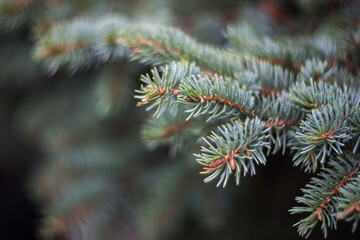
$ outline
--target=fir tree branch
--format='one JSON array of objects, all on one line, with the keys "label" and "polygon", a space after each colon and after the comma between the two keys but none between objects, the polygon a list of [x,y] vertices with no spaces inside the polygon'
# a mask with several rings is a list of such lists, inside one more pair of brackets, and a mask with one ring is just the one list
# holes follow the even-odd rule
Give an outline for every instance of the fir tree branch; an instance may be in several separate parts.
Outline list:
[{"label": "fir tree branch", "polygon": [[[357,47],[360,37],[358,29],[336,27],[336,34],[319,32],[300,38],[289,38],[282,36],[278,39],[267,34],[258,34],[247,26],[229,27],[227,36],[233,44],[233,49],[224,49],[201,43],[181,31],[171,27],[144,23],[133,23],[129,24],[127,20],[111,16],[96,21],[89,18],[55,25],[44,38],[40,36],[35,53],[36,57],[48,64],[53,72],[63,65],[67,65],[74,71],[80,68],[127,56],[151,64],[171,64],[142,77],[143,85],[136,92],[139,106],[147,105],[147,110],[153,109],[156,119],[148,120],[141,133],[147,144],[154,147],[165,144],[178,154],[192,149],[199,137],[206,132],[202,122],[217,119],[232,120],[228,124],[220,126],[212,135],[204,139],[206,144],[196,156],[203,169],[202,174],[209,174],[204,181],[208,182],[220,176],[217,186],[225,185],[234,171],[236,185],[240,183],[240,175],[255,174],[255,165],[267,163],[262,149],[268,148],[268,153],[284,152],[289,145],[295,151],[294,166],[300,165],[308,171],[315,171],[322,165],[322,171],[304,190],[304,196],[296,199],[306,207],[294,207],[292,213],[307,212],[311,215],[297,223],[299,234],[308,236],[317,223],[321,222],[325,237],[329,228],[335,228],[338,218],[354,221],[355,226],[359,219],[359,168],[358,156],[349,152],[357,153],[360,145],[360,103]],[[144,225],[156,234],[172,224],[173,218],[165,213],[179,209],[168,203],[176,200],[179,207],[187,198],[186,194],[178,194],[177,187],[186,182],[185,193],[189,192],[191,183],[186,178],[184,167],[179,162],[156,181],[156,196],[161,196],[149,202],[150,212],[145,217]],[[60,230],[65,226],[60,221],[54,222]]]},{"label": "fir tree branch", "polygon": [[284,155],[287,146],[289,146],[287,142],[289,138],[289,131],[298,126],[303,117],[303,113],[301,109],[290,101],[291,96],[286,92],[284,94],[278,97],[273,96],[271,97],[263,98],[261,102],[261,106],[256,111],[256,115],[261,119],[263,119],[265,126],[270,128],[269,135],[269,139],[271,146],[268,150],[268,155],[270,152],[273,154],[277,153],[280,149]]},{"label": "fir tree branch", "polygon": [[148,74],[141,77],[141,81],[147,84],[141,86],[140,90],[134,90],[138,94],[134,97],[141,100],[141,102],[138,102],[137,106],[147,105],[147,104],[151,103],[151,105],[147,107],[147,111],[153,108],[156,108],[154,115],[158,117],[164,112],[168,110],[175,114],[177,111],[178,103],[177,105],[178,92],[178,88],[180,83],[187,77],[192,75],[196,75],[201,73],[199,69],[194,64],[190,64],[186,62],[180,62],[176,63],[173,63],[169,66],[165,66],[162,70],[161,75],[157,68],[152,69],[152,78]]},{"label": "fir tree branch", "polygon": [[297,151],[293,157],[294,165],[296,166],[300,165],[306,169],[304,170],[315,172],[320,164],[324,165],[327,156],[329,156],[334,152],[340,155],[345,143],[351,139],[351,135],[349,133],[349,128],[347,122],[348,111],[348,106],[343,104],[336,107],[331,105],[327,105],[324,107],[313,111],[307,115],[306,120],[301,123],[299,129],[295,134],[296,142],[294,143],[292,148]]},{"label": "fir tree branch", "polygon": [[313,80],[310,80],[310,86],[306,85],[304,81],[296,84],[291,92],[293,99],[294,103],[301,107],[303,110],[308,112],[312,110],[317,108],[321,108],[328,104],[342,103],[346,102],[346,98],[344,96],[342,91],[335,85],[331,85],[330,83],[322,82],[315,83]]},{"label": "fir tree branch", "polygon": [[179,91],[179,102],[185,104],[189,105],[190,109],[186,111],[190,113],[188,118],[195,117],[204,114],[210,114],[210,117],[206,120],[209,121],[214,118],[223,117],[239,117],[239,114],[243,114],[243,116],[248,116],[253,117],[255,116],[253,112],[255,100],[253,96],[240,87],[238,83],[233,81],[225,81],[222,77],[216,76],[212,79],[207,76],[203,77],[198,75],[186,78],[180,86]]},{"label": "fir tree branch", "polygon": [[205,70],[209,70],[215,73],[230,76],[241,69],[244,61],[244,57],[226,50],[213,47],[209,45],[199,43],[189,36],[174,28],[150,24],[139,24],[135,25],[132,25],[120,32],[118,40],[119,44],[132,48],[132,59],[140,59],[145,62],[158,64],[162,64],[174,61],[183,61],[194,62],[200,67]]},{"label": "fir tree branch", "polygon": [[360,105],[358,102],[358,104],[354,106],[350,112],[350,115],[349,122],[352,130],[351,133],[353,137],[355,144],[354,143],[353,153],[356,153],[358,150],[360,142]]},{"label": "fir tree branch", "polygon": [[350,203],[348,207],[344,208],[346,209],[338,215],[338,218],[341,220],[349,217],[349,215],[350,215],[357,211],[358,212],[360,212],[360,200],[357,200],[357,201]]},{"label": "fir tree branch", "polygon": [[244,177],[249,171],[251,175],[255,175],[255,164],[266,164],[266,158],[262,151],[263,147],[268,148],[269,144],[267,141],[268,135],[266,135],[269,129],[264,126],[258,118],[252,119],[247,118],[244,123],[236,121],[219,127],[220,135],[214,132],[208,138],[203,140],[207,143],[208,148],[202,146],[202,153],[195,155],[199,163],[204,166],[202,174],[212,174],[203,181],[208,182],[213,180],[220,175],[220,179],[217,184],[217,186],[223,185],[225,187],[232,172],[235,171],[236,184],[238,185],[240,181],[240,175],[244,173]]},{"label": "fir tree branch", "polygon": [[[230,41],[235,49],[241,52],[255,57],[259,60],[265,61],[271,64],[283,66],[296,71],[301,71],[302,63],[297,61],[305,60],[308,54],[305,48],[295,41],[290,39],[278,41],[267,36],[261,36],[255,33],[251,27],[245,24],[239,24],[241,25],[231,26],[227,28],[226,36]],[[295,48],[295,43],[297,45]]]},{"label": "fir tree branch", "polygon": [[360,219],[360,195],[359,190],[360,178],[359,174],[358,174],[355,179],[350,179],[349,183],[345,186],[339,190],[339,196],[333,198],[336,202],[337,208],[337,212],[336,214],[339,220],[353,221],[353,227],[352,231],[354,232],[356,229],[358,225],[358,223]]},{"label": "fir tree branch", "polygon": [[295,207],[290,210],[291,214],[311,212],[311,214],[294,225],[298,227],[299,235],[308,237],[315,226],[316,226],[319,221],[325,237],[326,237],[328,228],[336,228],[337,222],[336,214],[338,213],[336,203],[333,199],[339,196],[339,192],[346,186],[348,182],[359,175],[360,170],[359,159],[354,155],[347,153],[340,157],[332,157],[329,164],[332,168],[325,168],[322,172],[318,174],[318,177],[312,178],[310,184],[306,185],[306,189],[302,189],[304,196],[296,198],[297,202],[307,206],[301,207]]},{"label": "fir tree branch", "polygon": [[147,121],[143,127],[141,133],[142,137],[147,145],[152,149],[162,145],[168,145],[170,148],[170,153],[173,155],[177,155],[182,153],[186,149],[191,147],[195,145],[198,138],[204,133],[206,128],[204,126],[202,119],[192,119],[186,120],[186,115],[185,115],[183,107],[180,107],[177,115],[175,116],[168,112],[166,112],[157,118],[152,118]]},{"label": "fir tree branch", "polygon": [[46,36],[41,38],[38,42],[34,52],[34,57],[38,60],[45,62],[53,73],[60,67],[65,65],[73,71],[75,71],[80,68],[89,67],[90,64],[96,62],[103,62],[107,61],[111,58],[120,58],[124,56],[126,52],[124,48],[116,44],[116,39],[117,33],[127,25],[127,19],[110,15],[97,20],[93,20],[84,18],[76,19],[72,21],[59,24],[53,27]]},{"label": "fir tree branch", "polygon": [[273,65],[265,61],[260,61],[251,57],[250,59],[245,61],[245,69],[254,73],[255,77],[256,76],[254,80],[247,83],[251,85],[255,84],[259,84],[260,86],[259,92],[266,96],[270,94],[280,95],[282,91],[288,91],[292,87],[296,80],[296,75],[288,70],[284,68],[279,66]]},{"label": "fir tree branch", "polygon": [[299,78],[304,81],[307,85],[311,85],[311,81],[316,82],[314,83],[321,81],[327,81],[327,79],[333,75],[336,70],[335,68],[331,67],[329,63],[326,60],[324,61],[314,58],[306,60],[301,69]]}]

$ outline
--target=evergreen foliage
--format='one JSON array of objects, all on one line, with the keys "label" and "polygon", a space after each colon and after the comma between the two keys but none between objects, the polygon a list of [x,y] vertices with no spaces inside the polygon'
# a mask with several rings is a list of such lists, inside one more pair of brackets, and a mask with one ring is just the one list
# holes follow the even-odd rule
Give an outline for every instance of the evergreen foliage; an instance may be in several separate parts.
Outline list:
[{"label": "evergreen foliage", "polygon": [[[203,181],[207,182],[211,181],[220,175],[220,179],[217,185],[218,186],[223,183],[223,187],[225,187],[229,178],[233,171],[235,171],[236,184],[239,185],[241,173],[245,176],[249,171],[251,175],[255,175],[255,164],[266,164],[266,158],[262,151],[263,147],[269,147],[269,144],[266,140],[267,136],[264,134],[269,130],[264,128],[264,126],[258,118],[251,120],[247,118],[245,123],[233,122],[233,124],[222,125],[219,129],[220,136],[213,132],[211,136],[203,140],[209,145],[208,149],[202,146],[202,153],[194,156],[196,156],[199,163],[203,165],[204,174],[212,174]],[[210,142],[214,144],[213,146]]]},{"label": "evergreen foliage", "polygon": [[325,238],[327,235],[328,228],[336,228],[337,221],[346,217],[343,213],[343,206],[340,200],[334,202],[333,198],[343,199],[344,198],[349,198],[351,194],[354,198],[355,191],[351,193],[347,188],[354,189],[353,183],[358,178],[359,166],[359,157],[346,152],[343,157],[331,158],[329,161],[329,167],[325,169],[315,177],[311,181],[302,191],[304,192],[304,197],[297,197],[297,201],[307,206],[303,207],[295,207],[289,211],[296,213],[310,212],[309,216],[295,224],[298,228],[299,235],[305,236],[309,236],[315,225],[320,222]]},{"label": "evergreen foliage", "polygon": [[[226,186],[233,176],[238,186],[242,177],[255,174],[256,165],[266,165],[266,155],[289,152],[293,155],[293,164],[316,176],[302,190],[304,195],[295,199],[299,205],[289,210],[293,214],[306,213],[310,215],[295,224],[300,235],[308,237],[316,225],[320,225],[326,238],[329,229],[336,229],[338,220],[352,221],[354,232],[360,218],[360,151],[360,81],[359,77],[360,51],[359,3],[350,1],[332,14],[331,20],[322,22],[312,32],[305,34],[276,34],[271,25],[265,22],[255,23],[246,18],[228,27],[225,34],[230,43],[224,48],[201,42],[178,28],[156,23],[150,24],[140,19],[114,14],[100,17],[83,16],[55,23],[44,31],[41,21],[35,27],[36,45],[33,51],[34,58],[46,66],[50,74],[56,76],[64,66],[74,75],[79,70],[91,70],[94,89],[82,88],[87,92],[96,92],[98,110],[92,111],[88,96],[69,108],[66,115],[74,115],[67,125],[44,128],[41,142],[49,149],[49,156],[55,156],[50,165],[45,167],[44,174],[49,180],[37,180],[38,190],[48,201],[43,227],[46,236],[55,236],[60,233],[71,239],[85,226],[94,239],[101,239],[100,233],[110,231],[109,240],[128,234],[138,225],[143,231],[139,236],[155,239],[165,236],[183,216],[186,207],[194,198],[206,201],[213,196],[194,183],[195,159],[202,167],[206,183],[219,178],[216,186]],[[125,132],[121,140],[122,151],[113,149],[111,131],[108,127],[118,121],[117,115],[123,111],[121,107],[132,103],[127,92],[132,87],[130,79],[140,71],[127,62],[126,58],[151,67],[150,74],[140,75],[142,84],[135,92],[138,107],[145,106],[152,116],[143,125],[141,137],[149,147],[169,146],[171,154],[165,163],[157,163],[160,169],[144,168],[139,162],[146,157],[133,132]],[[125,213],[113,211],[115,205],[119,211],[128,204],[124,192],[114,183],[121,177],[130,179],[140,190],[150,178],[151,186],[147,194],[151,198],[145,203],[136,198],[140,213]],[[28,1],[28,5],[15,5],[27,9],[18,16],[10,3],[0,6],[0,10],[13,17],[23,18],[27,11],[34,15],[32,8],[43,9],[46,1]],[[109,228],[116,217],[124,226],[124,235],[115,230],[98,230]],[[2,16],[0,22],[4,29],[15,28],[22,20],[3,20]],[[139,108],[123,118],[121,124],[127,124],[142,112]],[[46,108],[54,108],[61,111],[61,100],[56,103],[44,103]],[[141,215],[136,223],[126,221],[130,214]],[[93,115],[95,120],[86,126],[78,123]],[[68,97],[81,98],[76,93],[59,94],[63,100]],[[141,169],[133,176],[126,172],[126,167]],[[32,119],[36,118],[36,107],[28,106]],[[95,125],[106,132],[88,133]],[[31,118],[26,129],[40,129],[44,125],[31,126]],[[105,146],[97,146],[95,139],[104,139]],[[200,213],[201,218],[210,214],[205,210]],[[50,188],[57,182],[61,183],[56,190]],[[88,156],[90,149],[98,151]],[[43,183],[45,191],[38,189]],[[107,147],[114,156],[107,154]],[[269,26],[261,28],[257,24]],[[54,119],[63,114],[57,113]]]}]

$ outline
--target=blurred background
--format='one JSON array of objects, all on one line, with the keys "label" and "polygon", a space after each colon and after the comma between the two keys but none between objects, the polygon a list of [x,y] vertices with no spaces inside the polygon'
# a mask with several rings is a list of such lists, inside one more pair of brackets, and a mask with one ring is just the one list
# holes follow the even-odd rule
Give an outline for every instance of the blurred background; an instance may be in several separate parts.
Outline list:
[{"label": "blurred background", "polygon": [[[149,72],[150,67],[124,58],[115,58],[105,63],[88,64],[76,72],[69,66],[56,72],[33,60],[34,43],[39,35],[49,30],[55,23],[81,16],[96,18],[110,14],[123,16],[135,21],[145,21],[176,26],[199,41],[225,47],[227,43],[223,33],[228,25],[247,20],[262,33],[272,36],[289,36],[313,33],[320,24],[339,12],[344,4],[353,1],[319,0],[238,1],[234,0],[143,0],[125,1],[107,0],[103,1],[89,0],[1,0],[0,5],[0,183],[0,239],[8,240],[57,239],[71,240],[92,239],[260,239],[301,239],[292,225],[298,221],[298,216],[289,215],[288,210],[295,205],[295,196],[301,195],[300,189],[308,183],[311,176],[293,167],[290,155],[269,156],[267,166],[259,166],[255,177],[244,178],[239,186],[230,185],[224,189],[216,188],[214,183],[204,184],[203,177],[198,174],[200,167],[194,160],[192,153],[173,154],[173,146],[150,146],[142,138],[141,131],[149,114],[142,108],[135,108],[134,90],[140,86],[140,75]],[[359,239],[359,230],[351,235],[351,224],[340,222],[338,231],[330,231],[328,239]],[[323,239],[321,230],[317,229],[308,239]]]}]

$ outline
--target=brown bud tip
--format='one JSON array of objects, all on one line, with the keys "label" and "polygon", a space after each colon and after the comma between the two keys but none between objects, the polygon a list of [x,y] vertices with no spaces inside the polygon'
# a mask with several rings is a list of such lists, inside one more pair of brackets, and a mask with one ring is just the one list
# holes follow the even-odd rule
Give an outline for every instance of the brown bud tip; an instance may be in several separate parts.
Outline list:
[{"label": "brown bud tip", "polygon": [[188,102],[195,102],[189,97],[185,97],[184,100]]},{"label": "brown bud tip", "polygon": [[42,53],[42,58],[46,58],[50,56],[51,54],[52,56],[52,52],[51,47],[48,47],[44,48],[44,49]]},{"label": "brown bud tip", "polygon": [[173,53],[176,57],[177,56],[179,55],[179,51],[175,49],[174,48]]},{"label": "brown bud tip", "polygon": [[319,213],[317,213],[318,220],[321,221],[323,220],[323,218],[321,214]]},{"label": "brown bud tip", "polygon": [[360,212],[360,207],[359,203],[355,203],[355,210],[358,212]]},{"label": "brown bud tip", "polygon": [[139,48],[137,47],[133,47],[131,50],[131,54],[134,55],[139,51]]},{"label": "brown bud tip", "polygon": [[203,170],[207,171],[211,171],[215,170],[214,166],[213,168],[203,167]]},{"label": "brown bud tip", "polygon": [[231,156],[229,160],[229,163],[232,170],[235,170],[236,166],[234,158],[234,156]]}]

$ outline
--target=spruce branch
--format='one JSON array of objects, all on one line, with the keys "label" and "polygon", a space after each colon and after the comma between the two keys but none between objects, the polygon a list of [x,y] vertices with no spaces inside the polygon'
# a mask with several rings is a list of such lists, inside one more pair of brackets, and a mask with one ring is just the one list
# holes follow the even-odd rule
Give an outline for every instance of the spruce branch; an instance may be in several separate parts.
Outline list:
[{"label": "spruce branch", "polygon": [[227,28],[226,35],[232,44],[232,47],[241,52],[245,54],[250,55],[255,57],[259,60],[265,61],[269,63],[281,66],[294,70],[295,72],[300,71],[303,61],[307,58],[308,54],[305,47],[300,45],[298,41],[287,39],[276,40],[268,36],[262,36],[254,32],[253,28],[245,24],[236,24],[238,25],[231,26]]},{"label": "spruce branch", "polygon": [[301,69],[300,74],[300,79],[302,79],[307,85],[311,85],[310,81],[316,82],[321,81],[326,81],[326,79],[333,75],[336,70],[335,68],[329,66],[329,64],[326,60],[324,61],[314,58],[306,60]]},{"label": "spruce branch", "polygon": [[339,220],[353,221],[353,233],[357,229],[358,223],[360,219],[360,193],[359,189],[360,183],[360,177],[358,173],[355,179],[350,179],[348,183],[344,187],[339,190],[339,196],[333,198],[336,203],[337,207],[337,211],[336,215]]},{"label": "spruce branch", "polygon": [[355,22],[357,13],[348,13],[349,17],[348,22],[343,24],[339,24],[339,18],[337,24],[328,24],[325,28],[327,27],[332,30],[325,32],[318,31],[310,37],[297,36],[290,38],[283,37],[279,39],[269,36],[265,33],[260,33],[256,31],[254,27],[247,23],[242,23],[228,27],[226,34],[231,43],[231,48],[241,53],[246,56],[250,55],[259,60],[263,60],[272,64],[282,66],[296,72],[302,71],[306,61],[311,58],[315,58],[323,60],[327,60],[330,66],[335,63],[346,65],[350,69],[354,69],[358,68],[358,61],[355,56],[358,51],[360,39],[359,29],[350,19]]},{"label": "spruce branch", "polygon": [[282,91],[289,91],[290,87],[292,87],[296,80],[296,76],[294,73],[283,67],[271,64],[265,61],[259,60],[253,58],[249,58],[251,59],[245,61],[245,68],[249,71],[253,72],[256,77],[252,82],[248,82],[249,85],[258,84],[261,85],[259,91],[263,96],[276,95],[274,96],[281,95]]},{"label": "spruce branch", "polygon": [[255,117],[253,112],[254,108],[255,98],[248,92],[244,89],[242,89],[236,81],[225,80],[220,76],[215,75],[211,80],[207,75],[203,77],[199,75],[193,76],[186,78],[179,87],[179,96],[178,98],[180,103],[188,105],[189,108],[186,112],[190,113],[188,119],[192,117],[196,117],[203,114],[209,114],[207,121],[209,121],[215,118],[235,117],[246,116]]},{"label": "spruce branch", "polygon": [[89,18],[79,18],[72,21],[62,23],[55,26],[43,37],[38,41],[34,53],[35,58],[44,62],[53,73],[61,66],[66,65],[70,70],[75,71],[81,68],[89,67],[91,63],[104,62],[110,59],[122,58],[126,53],[125,48],[115,43],[117,32],[124,28],[128,22],[125,18],[110,15],[97,20],[93,20]]},{"label": "spruce branch", "polygon": [[181,153],[192,146],[194,146],[198,138],[205,132],[205,128],[202,119],[192,119],[186,120],[186,115],[182,105],[179,109],[179,113],[175,116],[168,112],[166,112],[157,118],[149,118],[142,128],[141,135],[147,145],[152,149],[162,145],[168,145],[170,148],[170,152],[173,156]]},{"label": "spruce branch", "polygon": [[256,111],[256,115],[261,119],[262,119],[265,126],[270,128],[269,133],[269,139],[271,146],[268,150],[268,155],[270,152],[273,154],[277,153],[280,149],[284,155],[286,148],[287,144],[291,130],[298,126],[299,123],[303,117],[303,113],[301,109],[290,101],[291,97],[288,93],[284,93],[284,94],[278,97],[274,95],[262,98],[260,107]]},{"label": "spruce branch", "polygon": [[351,128],[352,129],[351,134],[354,140],[355,144],[354,143],[353,153],[356,153],[359,147],[360,141],[360,104],[356,104],[352,109],[350,113],[349,124]]},{"label": "spruce branch", "polygon": [[321,108],[328,104],[333,104],[346,103],[346,99],[342,91],[335,85],[331,85],[330,83],[322,82],[318,82],[316,83],[312,80],[310,80],[310,86],[306,85],[304,81],[298,82],[291,92],[293,99],[294,103],[301,107],[303,110],[308,112],[312,110],[317,108]]},{"label": "spruce branch", "polygon": [[[355,108],[360,105],[360,86],[357,87],[353,86],[349,85],[351,86],[345,88],[344,90],[344,94],[345,92],[348,97],[349,95],[349,102],[351,107],[354,108]],[[358,78],[353,78],[356,79],[358,80]]]},{"label": "spruce branch", "polygon": [[241,88],[245,89],[250,93],[256,95],[260,92],[262,88],[261,84],[259,80],[258,74],[254,73],[254,71],[250,70],[243,70],[245,71],[237,72],[234,75],[233,80],[237,82]]},{"label": "spruce branch", "polygon": [[[154,110],[154,118],[147,121],[142,130],[142,137],[150,147],[169,145],[172,152],[180,154],[193,149],[200,136],[206,135],[207,126],[203,123],[213,120],[229,121],[203,140],[207,146],[202,146],[200,154],[196,154],[196,159],[203,167],[201,174],[206,174],[205,183],[220,177],[216,186],[226,186],[230,177],[234,172],[236,185],[240,183],[240,175],[255,174],[255,165],[267,163],[263,151],[266,147],[269,153],[285,152],[288,147],[296,151],[293,159],[294,165],[303,167],[308,172],[322,171],[303,189],[304,195],[296,200],[305,206],[292,208],[291,213],[311,213],[308,217],[297,223],[299,234],[308,236],[320,221],[326,237],[328,228],[335,228],[339,219],[354,221],[354,230],[360,217],[359,178],[360,165],[357,155],[360,143],[360,96],[358,47],[360,40],[359,29],[335,27],[332,33],[318,31],[310,36],[290,38],[286,37],[276,38],[269,34],[262,34],[246,25],[240,25],[228,28],[227,36],[233,45],[228,50],[201,43],[178,29],[171,27],[132,21],[114,16],[94,20],[90,18],[81,18],[55,25],[45,35],[38,38],[35,57],[49,65],[52,73],[64,65],[75,71],[81,68],[126,57],[149,64],[159,65],[148,74],[141,77],[142,84],[135,97],[140,100],[136,106],[146,106],[148,110]],[[167,212],[182,214],[181,207],[188,198],[193,182],[189,180],[183,161],[179,161],[162,171],[150,193],[151,200],[141,225],[155,236],[170,227],[176,218]],[[103,104],[104,112],[110,112],[120,91],[106,80],[104,85],[98,85],[98,94],[105,97]],[[68,209],[79,203],[68,201]],[[57,226],[64,227],[61,221],[55,221]],[[184,186],[184,192],[177,189]]]},{"label": "spruce branch", "polygon": [[[347,23],[342,23],[345,25],[338,24],[330,27],[331,30],[327,33],[320,32],[314,35],[313,39],[310,39],[308,45],[315,49],[314,50],[319,52],[330,63],[337,63],[344,66],[352,71],[358,69],[359,65],[356,55],[359,51],[357,47],[357,40],[353,37],[358,34],[359,30],[358,27],[351,26],[351,21]],[[356,22],[356,17],[348,15]]]},{"label": "spruce branch", "polygon": [[236,121],[223,125],[218,128],[219,134],[212,132],[212,135],[204,139],[208,147],[201,146],[202,153],[195,155],[199,163],[204,166],[202,174],[211,174],[203,181],[208,182],[213,180],[220,175],[220,179],[217,184],[217,186],[223,185],[225,187],[232,172],[235,171],[236,184],[240,184],[240,177],[242,173],[245,177],[245,174],[255,175],[255,164],[261,164],[265,165],[266,159],[262,151],[264,147],[269,148],[269,144],[267,141],[268,135],[266,134],[269,129],[264,126],[261,121],[257,118],[251,120],[248,118],[243,122]]},{"label": "spruce branch", "polygon": [[[119,58],[125,55],[130,55],[132,59],[139,59],[143,62],[157,64],[167,64],[173,61],[184,61],[193,62],[205,71],[210,71],[228,76],[232,76],[234,73],[244,69],[244,65],[245,57],[227,50],[200,43],[195,40],[181,31],[175,28],[153,24],[139,23],[128,24],[128,21],[124,18],[112,16],[106,16],[95,21],[88,18],[78,18],[71,21],[58,24],[53,27],[46,36],[41,36],[35,49],[35,58],[46,63],[51,68],[56,69],[63,65],[68,65],[73,70],[86,66],[95,60],[102,62],[108,61],[112,57]],[[130,47],[130,51],[125,50]]]},{"label": "spruce branch", "polygon": [[296,142],[294,143],[292,148],[296,150],[293,160],[295,166],[301,165],[307,171],[315,172],[319,166],[319,164],[324,165],[326,158],[334,152],[340,155],[345,143],[351,139],[349,131],[347,116],[349,115],[349,110],[347,105],[340,103],[339,106],[326,105],[325,107],[314,110],[308,114],[305,121],[302,121],[298,130],[295,134]]},{"label": "spruce branch", "polygon": [[311,58],[306,61],[305,62],[298,77],[298,81],[304,81],[306,85],[311,85],[310,81],[317,82],[322,81],[332,85],[336,84],[336,86],[344,91],[351,89],[351,91],[349,92],[359,89],[360,83],[356,80],[359,78],[355,76],[357,75],[353,75],[347,67],[334,63],[329,62],[326,60],[320,60],[315,58]]},{"label": "spruce branch", "polygon": [[174,61],[184,61],[193,62],[204,70],[209,70],[213,72],[227,76],[232,76],[232,74],[242,69],[245,58],[242,56],[229,51],[204,44],[199,43],[195,40],[181,31],[175,28],[152,24],[134,24],[120,31],[118,40],[118,44],[126,46],[132,49],[132,59],[139,59],[144,62],[149,63],[162,64]]},{"label": "spruce branch", "polygon": [[296,197],[296,202],[306,205],[301,207],[294,207],[290,210],[291,214],[306,213],[311,213],[308,217],[304,218],[294,225],[298,227],[298,231],[301,236],[308,237],[317,223],[321,222],[321,227],[326,238],[328,229],[336,228],[339,212],[337,202],[333,200],[341,195],[341,189],[346,188],[347,184],[354,178],[359,176],[360,168],[358,155],[356,156],[350,153],[344,153],[343,156],[331,157],[329,163],[330,168],[324,168],[322,172],[319,173],[317,177],[312,178],[311,182],[307,184],[305,189],[302,189],[304,195],[301,197]]},{"label": "spruce branch", "polygon": [[[128,54],[124,47],[131,48],[131,59],[139,59],[147,63],[164,64],[174,61],[183,61],[194,62],[205,71],[208,70],[226,76],[233,76],[235,73],[248,70],[249,67],[247,62],[259,62],[260,67],[266,63],[269,65],[280,65],[287,68],[287,61],[278,59],[274,56],[271,60],[256,57],[256,54],[249,55],[245,55],[203,44],[198,42],[189,36],[174,28],[158,25],[142,23],[128,24],[127,20],[123,18],[117,18],[113,16],[107,16],[94,21],[89,19],[83,18],[76,19],[72,21],[58,24],[50,30],[46,37],[42,37],[38,43],[35,52],[35,57],[40,60],[44,61],[55,70],[62,65],[68,65],[74,70],[80,67],[87,66],[95,60],[102,62],[107,61],[113,57],[118,58]],[[287,86],[292,83],[291,78],[287,78]],[[297,73],[301,68],[301,66],[297,66]],[[87,28],[90,24],[92,28]]]},{"label": "spruce branch", "polygon": [[136,106],[141,106],[149,104],[152,104],[147,107],[147,111],[151,109],[156,108],[154,116],[158,117],[167,110],[175,114],[177,113],[178,103],[177,104],[178,92],[178,88],[180,83],[187,77],[193,75],[199,74],[201,73],[200,69],[196,67],[194,63],[183,62],[173,63],[169,66],[163,67],[162,72],[159,72],[156,67],[150,71],[152,72],[152,78],[149,74],[141,76],[141,80],[145,85],[141,85],[140,90],[134,90],[139,95],[135,95],[135,98],[142,100]]}]

